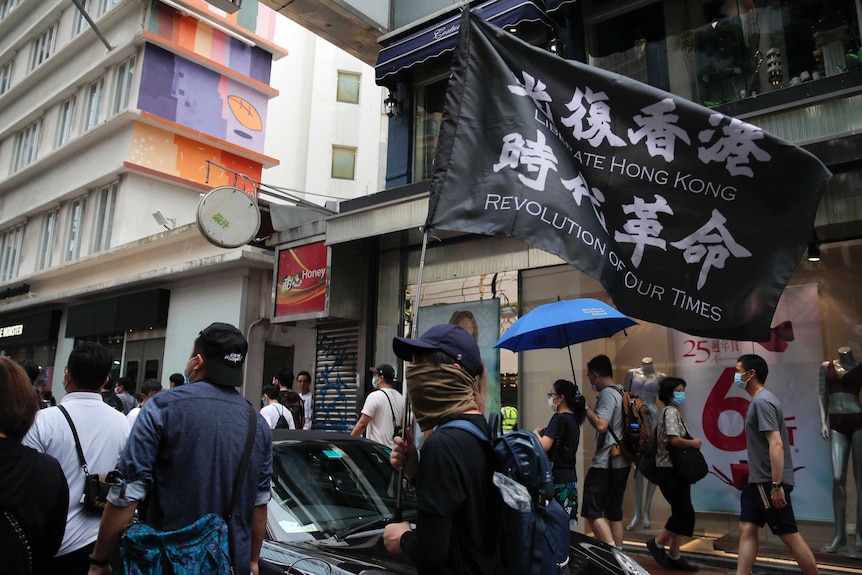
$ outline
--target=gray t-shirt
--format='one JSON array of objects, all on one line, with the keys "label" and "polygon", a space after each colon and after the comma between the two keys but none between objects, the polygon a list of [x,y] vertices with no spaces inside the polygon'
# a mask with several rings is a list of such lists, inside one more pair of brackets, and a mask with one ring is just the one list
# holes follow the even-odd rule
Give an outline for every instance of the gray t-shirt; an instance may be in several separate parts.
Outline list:
[{"label": "gray t-shirt", "polygon": [[[596,416],[609,422],[609,428],[613,430],[619,440],[623,438],[623,422],[621,386],[614,384],[603,389],[599,392],[595,410]],[[591,467],[605,469],[610,468],[624,468],[631,465],[622,456],[610,457],[610,451],[615,442],[612,434],[608,431],[603,434],[596,433],[595,444],[596,448]]]},{"label": "gray t-shirt", "polygon": [[768,441],[764,432],[779,430],[782,439],[784,454],[784,467],[782,475],[782,482],[789,485],[794,486],[793,466],[788,435],[780,402],[772,392],[764,388],[755,395],[749,405],[745,422],[746,432],[748,461],[750,470],[749,483],[767,483],[772,481]]}]

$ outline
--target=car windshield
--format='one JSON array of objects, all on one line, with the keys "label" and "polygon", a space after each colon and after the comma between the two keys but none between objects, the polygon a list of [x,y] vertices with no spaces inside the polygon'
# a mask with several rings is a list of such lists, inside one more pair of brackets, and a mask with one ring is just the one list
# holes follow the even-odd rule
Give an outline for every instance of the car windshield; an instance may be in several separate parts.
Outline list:
[{"label": "car windshield", "polygon": [[[302,439],[277,442],[273,448],[272,500],[268,507],[268,528],[273,539],[280,541],[295,541],[321,538],[379,528],[394,517],[398,475],[389,464],[389,451],[384,447],[370,442],[336,437],[332,439]],[[413,491],[405,487],[402,494],[403,519],[415,520],[415,499]]]}]

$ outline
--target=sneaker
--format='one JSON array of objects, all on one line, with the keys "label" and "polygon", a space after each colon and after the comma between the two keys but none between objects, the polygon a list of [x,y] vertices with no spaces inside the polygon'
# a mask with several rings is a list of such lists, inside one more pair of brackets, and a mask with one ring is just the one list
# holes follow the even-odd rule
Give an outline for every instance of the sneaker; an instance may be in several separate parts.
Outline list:
[{"label": "sneaker", "polygon": [[647,541],[646,545],[653,559],[661,566],[666,568],[670,568],[670,560],[665,549],[664,549],[658,545],[654,538],[652,538]]},{"label": "sneaker", "polygon": [[676,559],[668,557],[669,564],[667,568],[680,571],[697,572],[699,568],[695,566],[688,562],[682,557]]}]

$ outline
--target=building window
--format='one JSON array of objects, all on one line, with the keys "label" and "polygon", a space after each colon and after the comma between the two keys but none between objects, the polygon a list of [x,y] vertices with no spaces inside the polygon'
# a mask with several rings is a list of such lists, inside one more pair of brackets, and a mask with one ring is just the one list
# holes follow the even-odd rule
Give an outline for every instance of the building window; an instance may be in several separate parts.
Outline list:
[{"label": "building window", "polygon": [[54,52],[56,45],[56,38],[59,25],[59,22],[56,22],[31,42],[31,53],[29,70],[32,71],[48,59]]},{"label": "building window", "polygon": [[24,232],[25,223],[9,228],[0,232],[0,281],[7,281],[17,277],[21,251],[23,246]]},{"label": "building window", "polygon": [[359,102],[360,75],[355,73],[343,72],[338,72],[337,101],[342,102],[358,104]]},{"label": "building window", "polygon": [[87,87],[86,113],[84,121],[84,131],[88,131],[96,126],[98,122],[101,107],[104,88],[104,77],[101,77]]},{"label": "building window", "polygon": [[117,67],[115,81],[115,90],[112,108],[112,113],[116,114],[128,108],[135,66],[135,56],[131,56],[127,61],[123,62]]},{"label": "building window", "polygon": [[114,6],[118,4],[120,0],[100,0],[100,15],[104,14],[111,10]]},{"label": "building window", "polygon": [[[78,35],[89,27],[89,24],[81,11],[76,8],[77,14],[74,30],[74,34]],[[92,0],[80,0],[81,5],[84,11],[85,11],[92,16],[91,8],[92,6]]]},{"label": "building window", "polygon": [[80,252],[80,243],[82,232],[82,226],[85,213],[86,203],[86,197],[81,197],[71,202],[69,209],[69,214],[65,246],[64,261],[69,261],[78,259]]},{"label": "building window", "polygon": [[110,247],[115,206],[118,187],[118,182],[114,182],[101,188],[98,193],[98,205],[95,213],[93,235],[93,247],[92,252],[95,253],[106,250]]},{"label": "building window", "polygon": [[5,19],[19,4],[21,0],[0,0],[0,20]]},{"label": "building window", "polygon": [[416,182],[430,178],[434,165],[441,121],[447,86],[447,80],[443,79],[417,88],[415,99],[414,152],[412,181]]},{"label": "building window", "polygon": [[679,10],[679,2],[629,2],[630,8],[619,8],[616,3],[584,0],[583,7],[587,64],[616,72],[710,107],[717,106],[850,72],[859,67],[858,58],[845,56],[858,53],[860,47],[857,3],[853,0],[777,0],[773,2],[700,2],[701,9]]},{"label": "building window", "polygon": [[347,147],[333,146],[332,151],[332,178],[354,180],[355,172],[356,149]]},{"label": "building window", "polygon": [[57,220],[59,213],[59,208],[48,211],[45,215],[45,219],[43,225],[39,248],[39,261],[38,266],[39,270],[46,269],[52,265],[52,259]]},{"label": "building window", "polygon": [[74,96],[66,100],[60,105],[58,126],[57,143],[58,147],[63,145],[70,140],[72,133],[75,111],[76,97]]},{"label": "building window", "polygon": [[13,64],[13,60],[9,60],[0,67],[0,94],[2,94],[9,90],[11,86],[12,80]]},{"label": "building window", "polygon": [[15,172],[35,162],[37,155],[41,131],[41,126],[42,120],[39,119],[18,132],[15,137],[12,171]]}]

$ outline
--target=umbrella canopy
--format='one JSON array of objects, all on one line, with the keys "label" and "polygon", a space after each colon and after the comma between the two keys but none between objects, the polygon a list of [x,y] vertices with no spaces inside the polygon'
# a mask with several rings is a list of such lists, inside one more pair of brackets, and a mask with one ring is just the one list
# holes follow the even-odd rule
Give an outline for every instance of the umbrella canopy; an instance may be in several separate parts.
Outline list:
[{"label": "umbrella canopy", "polygon": [[574,344],[610,336],[637,323],[606,303],[590,298],[581,298],[572,300],[563,300],[539,306],[520,318],[503,334],[494,347],[507,349],[517,352],[536,349],[569,347]]}]

